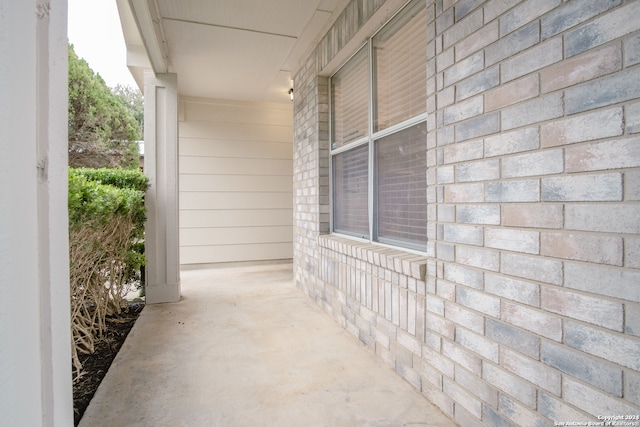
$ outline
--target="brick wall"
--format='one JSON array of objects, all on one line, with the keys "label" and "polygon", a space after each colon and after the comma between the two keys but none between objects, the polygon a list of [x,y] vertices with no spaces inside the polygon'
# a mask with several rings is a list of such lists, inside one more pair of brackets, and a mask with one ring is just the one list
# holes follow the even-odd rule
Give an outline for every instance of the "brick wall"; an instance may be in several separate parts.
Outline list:
[{"label": "brick wall", "polygon": [[597,416],[640,414],[640,19],[640,1],[606,0],[458,0],[428,1],[428,120],[427,151],[428,249],[422,256],[329,234],[328,137],[327,76],[336,68],[331,59],[346,53],[349,40],[372,34],[366,23],[392,2],[353,0],[295,76],[294,147],[294,256],[296,283],[334,318],[418,390],[461,425],[551,425],[555,422],[595,420]]}]

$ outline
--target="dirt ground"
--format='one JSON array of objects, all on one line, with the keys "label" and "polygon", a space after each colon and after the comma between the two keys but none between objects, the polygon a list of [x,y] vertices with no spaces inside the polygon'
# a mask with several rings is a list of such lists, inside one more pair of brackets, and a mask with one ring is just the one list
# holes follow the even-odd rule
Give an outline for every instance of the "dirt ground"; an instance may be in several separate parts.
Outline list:
[{"label": "dirt ground", "polygon": [[74,420],[75,426],[77,426],[92,398],[114,359],[121,347],[143,308],[145,303],[136,303],[129,306],[129,311],[118,316],[107,319],[107,331],[104,338],[97,343],[95,353],[88,355],[80,355],[80,359],[83,366],[83,374],[80,379],[73,384]]}]

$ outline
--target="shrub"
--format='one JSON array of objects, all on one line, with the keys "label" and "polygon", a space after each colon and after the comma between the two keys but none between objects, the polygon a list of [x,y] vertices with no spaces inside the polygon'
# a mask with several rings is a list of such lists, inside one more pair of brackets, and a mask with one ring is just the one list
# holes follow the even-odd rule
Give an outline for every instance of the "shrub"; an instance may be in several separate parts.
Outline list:
[{"label": "shrub", "polygon": [[77,176],[81,176],[91,181],[95,181],[121,188],[135,189],[144,193],[148,187],[148,177],[138,170],[130,169],[122,169],[102,168],[98,169],[84,168],[79,168],[75,169],[72,169],[72,173]]},{"label": "shrub", "polygon": [[144,202],[144,192],[148,185],[148,178],[139,171],[115,169],[69,169],[69,217],[70,265],[73,349],[73,365],[77,379],[81,373],[82,367],[78,358],[78,353],[93,353],[95,341],[105,332],[105,320],[107,316],[117,314],[127,307],[124,297],[138,278],[139,272],[145,261],[143,253],[140,249],[146,217]]}]

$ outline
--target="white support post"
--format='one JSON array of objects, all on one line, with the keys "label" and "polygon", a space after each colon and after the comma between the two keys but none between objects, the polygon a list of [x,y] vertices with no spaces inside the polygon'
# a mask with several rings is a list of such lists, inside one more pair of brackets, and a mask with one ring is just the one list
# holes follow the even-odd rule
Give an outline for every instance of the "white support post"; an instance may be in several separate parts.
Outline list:
[{"label": "white support post", "polygon": [[179,226],[178,209],[178,115],[177,76],[173,74],[155,74],[148,70],[145,74],[145,127],[144,131],[145,149],[145,171],[150,179],[150,187],[146,194],[147,220],[145,231],[145,247],[147,259],[146,272],[146,303],[178,302],[180,298],[179,242],[178,237]]},{"label": "white support post", "polygon": [[0,93],[0,257],[0,398],[0,410],[3,425],[68,426],[73,424],[72,392],[67,194],[68,183],[67,172],[67,0],[0,0]]}]

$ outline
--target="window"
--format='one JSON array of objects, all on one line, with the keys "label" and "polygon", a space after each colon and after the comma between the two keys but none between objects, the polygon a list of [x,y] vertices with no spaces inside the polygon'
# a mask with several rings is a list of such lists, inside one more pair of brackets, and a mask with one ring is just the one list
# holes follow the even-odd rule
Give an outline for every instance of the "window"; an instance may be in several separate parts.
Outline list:
[{"label": "window", "polygon": [[426,26],[426,11],[424,1],[417,1],[407,7],[402,13],[375,35],[372,41],[372,50],[374,63],[376,107],[374,122],[374,130],[379,131],[397,123],[426,112],[426,83],[427,79],[426,70],[426,51],[427,47]]},{"label": "window", "polygon": [[363,145],[333,156],[333,164],[334,213],[333,222],[335,231],[357,237],[368,238],[369,234],[368,203],[368,145]]},{"label": "window", "polygon": [[374,149],[376,166],[374,170],[376,181],[374,186],[375,194],[375,219],[374,224],[377,237],[380,242],[402,246],[418,248],[426,244],[427,222],[426,209],[427,205],[426,164],[426,123],[422,122],[406,129],[390,134],[375,141]]},{"label": "window", "polygon": [[426,153],[426,15],[425,0],[411,2],[375,35],[331,79],[331,154],[333,201],[332,219],[334,232],[401,247],[424,250],[427,242]]},{"label": "window", "polygon": [[369,128],[368,123],[369,66],[368,56],[366,50],[362,49],[341,70],[332,77],[331,93],[332,97],[332,148],[337,148],[367,136]]}]

